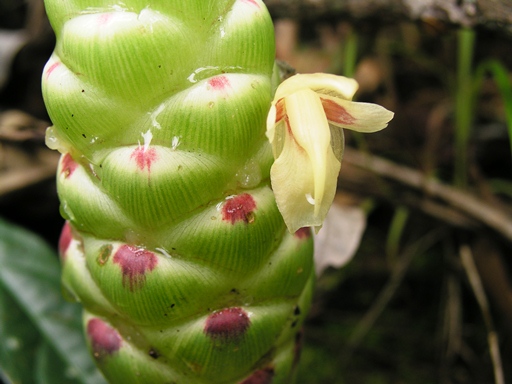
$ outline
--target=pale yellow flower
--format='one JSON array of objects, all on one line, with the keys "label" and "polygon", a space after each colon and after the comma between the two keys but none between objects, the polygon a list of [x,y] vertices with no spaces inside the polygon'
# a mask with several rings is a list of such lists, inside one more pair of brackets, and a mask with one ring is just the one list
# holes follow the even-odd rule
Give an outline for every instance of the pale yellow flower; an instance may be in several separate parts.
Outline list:
[{"label": "pale yellow flower", "polygon": [[359,86],[355,80],[339,76],[324,74],[298,74],[282,82],[277,89],[267,120],[267,136],[272,146],[275,161],[271,169],[271,181],[278,207],[290,232],[294,232],[301,227],[312,226],[318,232],[331,205],[336,192],[337,179],[340,169],[343,150],[343,128],[368,133],[378,131],[386,127],[394,114],[379,105],[350,101]]}]

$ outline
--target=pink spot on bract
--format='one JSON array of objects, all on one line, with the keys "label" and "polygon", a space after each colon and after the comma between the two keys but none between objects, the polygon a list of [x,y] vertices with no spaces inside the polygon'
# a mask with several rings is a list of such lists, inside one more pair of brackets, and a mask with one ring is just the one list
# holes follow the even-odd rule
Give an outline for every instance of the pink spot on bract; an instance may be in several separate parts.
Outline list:
[{"label": "pink spot on bract", "polygon": [[98,25],[102,26],[106,24],[113,16],[113,14],[111,13],[104,13],[100,15],[99,16],[97,21]]},{"label": "pink spot on bract", "polygon": [[149,173],[151,170],[151,166],[153,162],[157,160],[157,151],[153,148],[146,149],[144,146],[138,146],[132,153],[130,157],[131,159],[135,159],[137,166],[141,171],[147,168]]},{"label": "pink spot on bract", "polygon": [[258,8],[260,7],[258,3],[254,0],[242,0],[243,2],[257,6]]},{"label": "pink spot on bract", "polygon": [[71,176],[77,167],[78,165],[69,153],[66,153],[63,157],[61,161],[62,162],[61,173],[64,174],[64,177],[67,178]]},{"label": "pink spot on bract", "polygon": [[222,216],[223,220],[232,222],[230,223],[234,224],[238,221],[243,221],[246,223],[250,223],[254,218],[254,211],[256,208],[256,203],[254,199],[250,194],[245,193],[227,199],[222,208]]},{"label": "pink spot on bract", "polygon": [[60,62],[56,62],[54,63],[47,69],[46,74],[46,78],[48,78],[51,74],[61,63]]},{"label": "pink spot on bract", "polygon": [[300,239],[306,239],[311,237],[312,236],[312,232],[310,227],[301,227],[303,228],[299,228],[294,234],[294,236]]},{"label": "pink spot on bract", "polygon": [[58,244],[59,255],[64,262],[65,259],[65,254],[73,238],[72,235],[71,227],[68,221],[66,221],[61,232],[61,233]]},{"label": "pink spot on bract", "polygon": [[117,250],[112,261],[121,267],[123,277],[122,281],[124,287],[128,286],[131,291],[140,288],[144,285],[146,278],[146,273],[151,271],[158,265],[158,259],[155,254],[142,248],[128,245],[123,245]]},{"label": "pink spot on bract", "polygon": [[246,332],[250,325],[250,320],[248,314],[242,309],[238,307],[233,307],[229,308],[223,309],[212,314],[207,318],[204,330],[204,333],[213,340],[228,342],[235,342],[240,340]]},{"label": "pink spot on bract", "polygon": [[229,86],[230,86],[229,79],[225,76],[215,76],[217,77],[213,77],[208,80],[208,85],[215,90],[222,90]]},{"label": "pink spot on bract", "polygon": [[97,318],[92,318],[87,324],[87,328],[86,332],[90,339],[93,355],[98,361],[108,356],[113,354],[120,349],[122,339],[118,332],[103,321]]},{"label": "pink spot on bract", "polygon": [[321,98],[321,101],[328,120],[336,123],[342,125],[349,126],[354,124],[357,119],[348,113],[346,109],[338,104],[331,100]]},{"label": "pink spot on bract", "polygon": [[244,380],[239,383],[240,384],[269,384],[272,382],[274,375],[274,370],[272,367],[268,367],[254,372],[251,376]]}]

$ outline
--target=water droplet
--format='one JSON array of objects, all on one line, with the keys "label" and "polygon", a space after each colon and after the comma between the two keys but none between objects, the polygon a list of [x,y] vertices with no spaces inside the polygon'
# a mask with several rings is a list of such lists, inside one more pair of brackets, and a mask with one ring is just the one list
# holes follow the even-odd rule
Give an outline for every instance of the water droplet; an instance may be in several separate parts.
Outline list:
[{"label": "water droplet", "polygon": [[195,72],[193,73],[187,77],[187,80],[192,83],[197,83],[197,80],[195,78],[196,74]]},{"label": "water droplet", "polygon": [[259,164],[255,160],[250,160],[245,164],[243,168],[239,170],[235,176],[236,180],[241,187],[248,189],[253,188],[260,184],[261,180],[261,172]]},{"label": "water droplet", "polygon": [[191,74],[187,77],[187,80],[192,83],[196,83],[201,80],[214,76],[222,72],[220,67],[216,66],[204,66],[206,67],[202,67],[198,68]]},{"label": "water droplet", "polygon": [[166,258],[171,259],[172,259],[172,256],[163,248],[155,248],[155,250],[163,254]]},{"label": "water droplet", "polygon": [[66,201],[65,200],[61,202],[60,211],[61,211],[61,215],[66,219],[73,222],[74,220],[75,222],[75,216],[73,212]]},{"label": "water droplet", "polygon": [[143,136],[144,146],[144,152],[146,152],[148,150],[149,146],[151,143],[153,136],[152,132],[148,128],[148,131],[144,133],[141,133],[142,138]]},{"label": "water droplet", "polygon": [[210,109],[214,107],[215,103],[212,101],[211,100],[208,104],[208,106]]},{"label": "water droplet", "polygon": [[45,142],[47,146],[48,147],[53,150],[57,150],[61,153],[63,153],[67,152],[66,147],[62,141],[58,136],[54,126],[52,126],[46,129]]},{"label": "water droplet", "polygon": [[157,120],[157,118],[162,111],[164,110],[165,106],[164,104],[160,104],[158,108],[152,112],[148,113],[150,115],[151,121],[152,126],[158,129],[161,129],[161,125],[160,124]]},{"label": "water droplet", "polygon": [[181,142],[180,141],[180,136],[174,136],[172,139],[171,145],[171,149],[174,150],[179,146]]}]

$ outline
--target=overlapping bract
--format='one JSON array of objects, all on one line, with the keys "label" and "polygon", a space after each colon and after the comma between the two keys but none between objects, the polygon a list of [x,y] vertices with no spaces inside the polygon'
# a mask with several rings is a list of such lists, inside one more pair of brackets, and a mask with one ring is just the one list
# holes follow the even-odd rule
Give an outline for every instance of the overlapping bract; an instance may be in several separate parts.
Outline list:
[{"label": "overlapping bract", "polygon": [[311,232],[287,233],[268,180],[273,157],[265,135],[265,121],[272,98],[273,26],[261,0],[216,0],[122,1],[78,0],[63,1],[46,0],[47,11],[57,36],[57,47],[43,74],[43,94],[54,126],[48,130],[47,143],[63,153],[57,175],[62,214],[67,220],[60,243],[63,267],[63,284],[70,295],[83,303],[86,338],[99,367],[112,383],[241,383],[256,379],[288,384],[298,356],[301,324],[310,302],[313,277]]}]

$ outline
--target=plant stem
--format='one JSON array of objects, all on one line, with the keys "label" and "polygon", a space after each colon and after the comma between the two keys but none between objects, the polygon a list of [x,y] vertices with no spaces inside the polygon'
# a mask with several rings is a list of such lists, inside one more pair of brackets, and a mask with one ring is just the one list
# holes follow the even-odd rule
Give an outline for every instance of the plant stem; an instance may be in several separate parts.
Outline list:
[{"label": "plant stem", "polygon": [[[343,71],[343,75],[347,77],[354,77],[356,64],[357,60],[358,42],[358,37],[357,33],[351,25],[345,37],[343,45],[343,61],[342,65]],[[365,136],[358,132],[353,132],[352,135],[355,141],[358,148],[363,151],[368,152],[368,145],[364,137]]]},{"label": "plant stem", "polygon": [[404,206],[398,206],[395,210],[392,220],[390,224],[386,244],[386,253],[389,265],[394,267],[400,246],[400,241],[406,227],[407,221],[409,217],[409,209]]},{"label": "plant stem", "polygon": [[477,69],[475,71],[475,87],[474,85],[475,94],[480,91],[483,79],[489,74],[492,76],[497,86],[503,101],[505,113],[505,119],[508,132],[511,151],[512,154],[512,84],[509,78],[508,72],[505,66],[500,61],[493,59],[485,61],[478,65]]},{"label": "plant stem", "polygon": [[357,34],[351,26],[349,33],[347,34],[345,42],[343,48],[343,75],[347,77],[353,77],[355,72],[355,67],[357,59],[358,38]]},{"label": "plant stem", "polygon": [[459,187],[467,187],[467,175],[468,165],[467,156],[471,122],[473,113],[471,108],[472,102],[472,64],[475,34],[474,30],[467,28],[463,28],[457,33],[458,49],[457,78],[456,92],[455,133],[455,173],[454,177],[455,185]]}]

